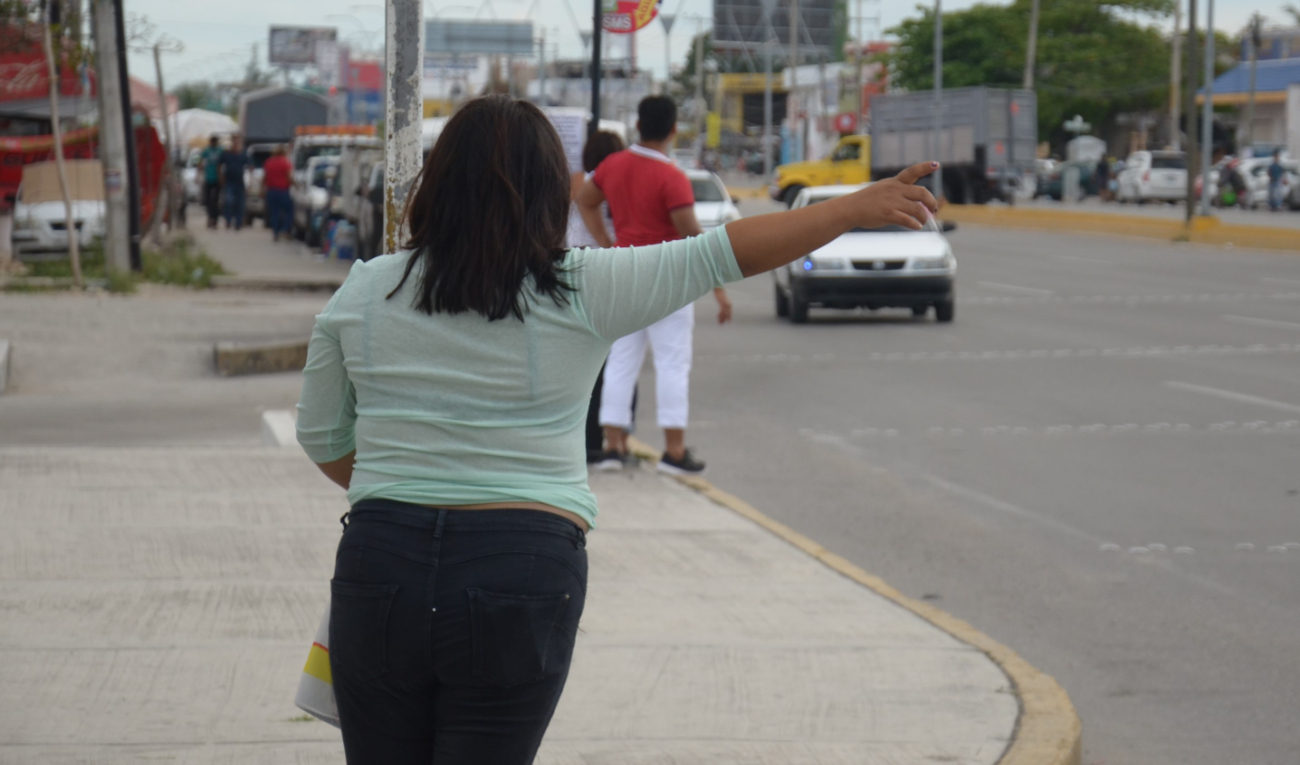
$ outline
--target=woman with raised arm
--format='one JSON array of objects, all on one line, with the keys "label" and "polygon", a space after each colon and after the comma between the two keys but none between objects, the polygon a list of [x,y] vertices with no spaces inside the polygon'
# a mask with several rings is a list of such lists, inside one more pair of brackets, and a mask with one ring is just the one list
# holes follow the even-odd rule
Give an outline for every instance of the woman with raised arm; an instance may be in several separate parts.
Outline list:
[{"label": "woman with raised arm", "polygon": [[586,589],[585,533],[595,524],[598,507],[587,483],[583,433],[591,386],[613,340],[653,323],[718,287],[790,262],[853,228],[897,224],[918,230],[937,205],[928,190],[912,184],[938,167],[930,162],[852,194],[803,209],[744,219],[693,238],[648,247],[565,250],[569,207],[569,173],[560,140],[543,113],[530,103],[495,95],[470,102],[450,120],[425,166],[407,212],[408,250],[357,264],[318,317],[311,339],[297,423],[299,442],[324,473],[347,490],[350,505],[331,583],[330,660],[347,762],[392,765],[526,765],[532,762],[566,680]]}]

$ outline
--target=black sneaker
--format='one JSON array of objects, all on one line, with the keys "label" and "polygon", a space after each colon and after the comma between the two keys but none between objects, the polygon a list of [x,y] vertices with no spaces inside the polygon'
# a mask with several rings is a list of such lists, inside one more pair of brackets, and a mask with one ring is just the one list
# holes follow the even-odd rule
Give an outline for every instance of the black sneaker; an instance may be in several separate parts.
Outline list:
[{"label": "black sneaker", "polygon": [[684,451],[683,457],[679,460],[675,460],[665,453],[658,462],[657,470],[673,475],[699,475],[703,473],[706,466],[704,462],[696,459],[689,448]]},{"label": "black sneaker", "polygon": [[606,450],[600,453],[599,458],[589,463],[593,465],[596,470],[604,472],[619,471],[625,468],[629,464],[630,455],[613,450]]}]

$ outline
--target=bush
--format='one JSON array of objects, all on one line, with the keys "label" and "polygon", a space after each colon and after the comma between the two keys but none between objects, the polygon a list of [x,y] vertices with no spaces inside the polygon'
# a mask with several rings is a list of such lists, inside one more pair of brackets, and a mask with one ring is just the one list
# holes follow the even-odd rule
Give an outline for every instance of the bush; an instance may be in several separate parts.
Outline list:
[{"label": "bush", "polygon": [[[196,246],[193,240],[184,235],[178,235],[161,250],[146,249],[142,251],[142,271],[137,274],[105,268],[105,256],[102,242],[96,242],[81,252],[83,278],[88,282],[96,280],[106,282],[108,291],[116,293],[132,293],[139,281],[205,289],[212,287],[212,276],[226,274],[222,265]],[[29,275],[39,277],[68,278],[72,276],[70,260],[62,259],[29,263]]]}]

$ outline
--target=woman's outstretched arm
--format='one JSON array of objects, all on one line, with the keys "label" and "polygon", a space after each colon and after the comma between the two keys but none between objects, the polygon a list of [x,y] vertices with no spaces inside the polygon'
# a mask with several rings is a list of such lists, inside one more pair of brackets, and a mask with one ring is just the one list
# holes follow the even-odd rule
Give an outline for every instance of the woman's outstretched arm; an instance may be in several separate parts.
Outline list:
[{"label": "woman's outstretched arm", "polygon": [[913,184],[939,169],[937,161],[910,166],[894,178],[876,182],[857,192],[796,210],[746,218],[727,224],[726,229],[737,264],[746,277],[774,269],[818,249],[856,227],[873,228],[893,224],[919,230],[929,216],[939,208],[929,190]]}]

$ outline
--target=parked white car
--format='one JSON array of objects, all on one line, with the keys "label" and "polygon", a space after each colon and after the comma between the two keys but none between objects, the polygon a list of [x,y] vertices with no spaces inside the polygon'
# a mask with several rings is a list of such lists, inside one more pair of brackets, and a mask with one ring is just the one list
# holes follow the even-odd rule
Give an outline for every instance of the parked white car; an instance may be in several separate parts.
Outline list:
[{"label": "parked white car", "polygon": [[1183,152],[1163,151],[1137,151],[1129,155],[1125,162],[1125,166],[1118,176],[1116,198],[1120,203],[1135,202],[1140,204],[1150,201],[1174,201],[1186,199],[1187,165],[1186,156]]},{"label": "parked white car", "polygon": [[684,171],[691,183],[695,201],[695,214],[702,228],[707,231],[743,217],[721,179],[715,174],[707,170],[689,169]]},{"label": "parked white car", "polygon": [[303,182],[294,184],[291,191],[293,206],[292,228],[294,235],[312,247],[318,247],[330,215],[331,190],[334,186],[340,158],[336,155],[314,156],[309,159],[303,172]]},{"label": "parked white car", "polygon": [[[918,231],[895,225],[874,229],[855,229],[810,254],[774,271],[776,314],[795,323],[806,322],[810,306],[847,309],[864,307],[872,310],[889,307],[910,308],[915,317],[923,317],[933,306],[937,322],[951,322],[954,317],[954,289],[956,261],[949,243],[937,224],[930,230]],[[864,186],[824,186],[806,188],[800,191],[791,207],[796,209],[854,192]],[[946,224],[942,230],[952,230],[956,224]]]},{"label": "parked white car", "polygon": [[202,191],[203,183],[202,172],[199,167],[199,162],[201,161],[202,149],[195,148],[189,150],[182,176],[186,203],[197,204],[202,203]]},{"label": "parked white car", "polygon": [[[13,214],[12,252],[19,257],[45,253],[63,253],[69,250],[66,209],[55,161],[47,161],[24,165],[22,180],[18,189]],[[86,248],[105,233],[105,209],[102,164],[97,160],[65,160],[67,179],[73,210],[74,226],[79,235],[79,245]]]}]

